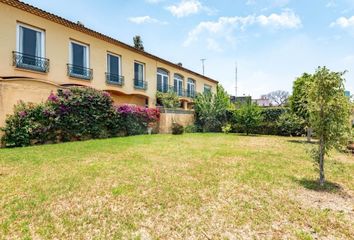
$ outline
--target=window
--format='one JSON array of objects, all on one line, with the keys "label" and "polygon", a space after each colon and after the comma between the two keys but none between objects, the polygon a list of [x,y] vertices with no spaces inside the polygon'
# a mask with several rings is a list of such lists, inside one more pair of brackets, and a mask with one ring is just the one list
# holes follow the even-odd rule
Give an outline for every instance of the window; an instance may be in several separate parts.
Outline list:
[{"label": "window", "polygon": [[175,74],[174,77],[174,90],[177,94],[178,96],[182,96],[183,94],[183,77],[181,75]]},{"label": "window", "polygon": [[157,71],[157,91],[164,92],[164,93],[168,92],[168,83],[169,79],[168,72],[162,69],[158,68]]},{"label": "window", "polygon": [[45,35],[43,30],[41,30],[21,24],[17,24],[17,50],[14,54],[14,62],[16,63],[16,67],[24,68],[38,71],[47,72],[49,67],[49,60],[44,58],[45,54]]},{"label": "window", "polygon": [[211,93],[211,91],[212,87],[210,85],[204,84],[204,93]]},{"label": "window", "polygon": [[121,60],[120,56],[111,54],[107,54],[107,68],[106,79],[108,83],[114,83],[112,84],[122,85],[123,83],[123,78],[121,75]]},{"label": "window", "polygon": [[134,84],[135,88],[142,89],[146,89],[147,87],[147,83],[143,80],[145,79],[144,72],[144,63],[134,62]]},{"label": "window", "polygon": [[86,45],[72,41],[70,43],[70,55],[69,74],[70,76],[75,77],[87,79],[91,79],[92,77],[92,71],[89,67],[89,47]]},{"label": "window", "polygon": [[195,80],[189,78],[187,82],[187,96],[193,98],[194,98],[196,94],[195,93]]}]

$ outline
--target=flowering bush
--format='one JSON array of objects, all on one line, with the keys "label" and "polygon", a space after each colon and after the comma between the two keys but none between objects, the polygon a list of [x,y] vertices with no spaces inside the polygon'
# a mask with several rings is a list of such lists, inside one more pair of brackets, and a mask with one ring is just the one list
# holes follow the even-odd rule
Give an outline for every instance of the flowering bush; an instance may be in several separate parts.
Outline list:
[{"label": "flowering bush", "polygon": [[127,135],[134,135],[147,133],[146,132],[147,127],[149,127],[149,124],[158,122],[159,120],[160,114],[158,110],[159,109],[146,108],[137,106],[129,105],[121,105],[123,106],[118,106],[117,105],[116,110],[121,117],[123,122],[122,125],[124,128],[124,133]]},{"label": "flowering bush", "polygon": [[119,106],[114,106],[109,93],[85,87],[74,87],[69,89],[59,89],[56,94],[52,92],[49,96],[46,102],[39,104],[29,104],[21,103],[15,107],[14,114],[8,117],[4,128],[2,129],[5,133],[2,139],[2,144],[8,147],[23,146],[53,142],[57,142],[89,139],[94,138],[102,138],[120,135],[133,135],[146,133],[149,124],[154,124],[155,126],[159,119],[159,111],[155,109],[146,108],[127,105]]}]

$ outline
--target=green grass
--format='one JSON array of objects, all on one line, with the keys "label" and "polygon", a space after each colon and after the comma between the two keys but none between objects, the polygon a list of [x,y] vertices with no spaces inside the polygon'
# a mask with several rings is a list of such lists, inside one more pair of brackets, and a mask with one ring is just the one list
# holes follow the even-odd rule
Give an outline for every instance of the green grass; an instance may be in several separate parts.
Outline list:
[{"label": "green grass", "polygon": [[181,136],[163,135],[141,136],[11,149],[0,149],[0,239],[143,239],[147,237],[154,239],[240,239],[248,238],[299,239],[331,238],[348,239],[354,235],[353,193],[354,189],[354,156],[334,152],[325,164],[326,176],[329,182],[323,190],[316,185],[317,173],[307,151],[315,145],[302,143],[299,139],[263,136],[249,136],[214,134],[186,134]]}]

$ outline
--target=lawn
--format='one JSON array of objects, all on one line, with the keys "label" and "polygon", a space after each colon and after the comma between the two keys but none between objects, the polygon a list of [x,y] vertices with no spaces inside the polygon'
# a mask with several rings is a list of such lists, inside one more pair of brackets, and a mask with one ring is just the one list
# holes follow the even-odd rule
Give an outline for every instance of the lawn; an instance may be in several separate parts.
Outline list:
[{"label": "lawn", "polygon": [[354,235],[354,157],[347,154],[334,152],[325,164],[327,180],[331,182],[323,190],[316,188],[317,173],[308,152],[314,145],[305,143],[299,138],[210,134],[186,134],[181,136],[165,135],[139,136],[11,149],[0,149],[0,239],[209,239],[310,239],[314,238],[349,239]]}]

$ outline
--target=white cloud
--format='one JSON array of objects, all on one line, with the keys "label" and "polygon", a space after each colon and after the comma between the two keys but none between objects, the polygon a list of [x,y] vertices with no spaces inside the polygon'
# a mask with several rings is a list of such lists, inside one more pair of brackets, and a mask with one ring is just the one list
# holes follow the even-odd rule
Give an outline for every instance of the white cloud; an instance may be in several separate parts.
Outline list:
[{"label": "white cloud", "polygon": [[198,0],[180,0],[182,1],[175,5],[171,5],[166,8],[173,16],[180,18],[185,17],[189,15],[200,13],[202,11],[204,11],[208,13],[209,14],[213,14],[215,11],[207,7],[202,5],[202,3]]},{"label": "white cloud", "polygon": [[261,15],[256,18],[256,21],[260,24],[264,26],[270,26],[276,28],[290,28],[288,29],[295,28],[299,28],[301,25],[301,20],[293,11],[286,9],[288,10],[286,10],[280,14],[274,14],[274,13],[268,16]]},{"label": "white cloud", "polygon": [[341,17],[339,18],[335,21],[330,24],[331,27],[335,27],[337,26],[344,29],[349,28],[354,28],[354,16],[348,18],[344,17]]},{"label": "white cloud", "polygon": [[136,24],[145,24],[150,23],[163,24],[163,25],[167,24],[167,22],[161,21],[158,20],[149,16],[141,16],[137,17],[132,17],[128,18],[129,21]]},{"label": "white cloud", "polygon": [[231,17],[221,17],[216,21],[209,21],[201,22],[193,29],[188,33],[188,36],[184,43],[184,46],[188,46],[193,42],[199,39],[199,36],[204,33],[208,35],[213,37],[224,38],[226,41],[231,42],[234,40],[233,34],[235,30],[245,31],[247,27],[253,25],[257,25],[263,27],[268,27],[274,29],[295,29],[301,27],[301,20],[292,10],[286,9],[280,14],[272,14],[268,16],[261,15],[257,16],[253,15],[249,15],[244,17],[237,16]]}]

